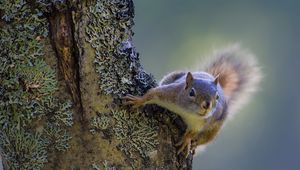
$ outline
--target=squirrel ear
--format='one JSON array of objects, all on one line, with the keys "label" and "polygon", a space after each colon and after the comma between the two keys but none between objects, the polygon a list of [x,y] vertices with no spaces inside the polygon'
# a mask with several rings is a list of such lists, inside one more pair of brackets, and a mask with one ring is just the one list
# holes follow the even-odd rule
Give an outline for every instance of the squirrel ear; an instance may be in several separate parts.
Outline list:
[{"label": "squirrel ear", "polygon": [[186,78],[186,84],[185,89],[186,89],[192,86],[193,78],[192,74],[190,73],[192,72],[188,72]]},{"label": "squirrel ear", "polygon": [[220,75],[219,73],[215,78],[214,80],[214,84],[217,85],[219,83],[219,79]]}]

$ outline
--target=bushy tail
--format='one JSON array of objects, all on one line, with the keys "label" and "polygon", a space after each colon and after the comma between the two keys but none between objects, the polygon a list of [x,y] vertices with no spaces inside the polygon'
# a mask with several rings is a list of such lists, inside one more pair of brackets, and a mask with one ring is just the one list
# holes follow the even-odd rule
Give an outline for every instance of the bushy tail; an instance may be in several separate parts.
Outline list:
[{"label": "bushy tail", "polygon": [[235,111],[245,103],[250,96],[257,88],[258,84],[260,81],[262,76],[259,68],[257,65],[254,55],[240,48],[241,47],[237,44],[228,47],[219,51],[216,51],[210,62],[206,64],[206,68],[203,69],[214,76],[220,75],[219,82],[224,91],[225,96],[228,102],[229,110],[230,114]]}]

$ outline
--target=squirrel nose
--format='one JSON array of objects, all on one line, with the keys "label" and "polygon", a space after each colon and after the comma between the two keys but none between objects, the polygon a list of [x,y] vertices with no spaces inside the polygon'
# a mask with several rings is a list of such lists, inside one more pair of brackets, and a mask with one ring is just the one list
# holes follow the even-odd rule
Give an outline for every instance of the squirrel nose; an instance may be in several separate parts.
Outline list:
[{"label": "squirrel nose", "polygon": [[201,105],[202,108],[206,110],[210,108],[211,103],[208,101],[203,101]]}]

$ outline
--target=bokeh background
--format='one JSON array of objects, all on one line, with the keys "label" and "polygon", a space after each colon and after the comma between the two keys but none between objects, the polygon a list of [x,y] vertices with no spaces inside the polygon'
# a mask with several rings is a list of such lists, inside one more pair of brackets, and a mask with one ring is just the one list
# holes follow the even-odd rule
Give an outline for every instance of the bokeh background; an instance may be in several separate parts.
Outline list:
[{"label": "bokeh background", "polygon": [[233,120],[229,121],[215,141],[207,147],[205,152],[194,158],[194,169],[207,170],[300,170],[300,164],[300,53],[300,1],[258,0],[233,0],[229,1],[221,0],[217,1],[213,0],[153,0],[145,1],[135,0],[136,19],[134,43],[141,55],[142,63],[147,71],[153,73],[158,80],[166,73],[177,69],[188,68],[201,60],[202,57],[210,55],[213,50],[223,47],[231,43],[240,42],[246,48],[256,54],[263,71],[264,77],[259,90],[251,102],[238,113]]}]

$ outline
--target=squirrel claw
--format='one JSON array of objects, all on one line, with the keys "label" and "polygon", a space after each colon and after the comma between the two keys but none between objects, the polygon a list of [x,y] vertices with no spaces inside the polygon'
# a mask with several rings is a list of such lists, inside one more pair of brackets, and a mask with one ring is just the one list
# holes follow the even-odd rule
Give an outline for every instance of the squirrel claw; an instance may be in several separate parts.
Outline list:
[{"label": "squirrel claw", "polygon": [[[182,138],[179,142],[175,144],[176,147],[180,146],[180,147],[177,152],[177,156],[178,155],[183,152],[184,155],[186,159],[187,158],[189,154],[191,149],[192,133],[191,131],[186,131]],[[186,151],[184,152],[182,151]]]},{"label": "squirrel claw", "polygon": [[178,149],[177,154],[178,155],[181,153],[183,153],[185,157],[186,158],[187,158],[190,152],[191,142],[189,138],[188,140],[187,140],[183,143],[182,144],[180,148]]},{"label": "squirrel claw", "polygon": [[175,144],[175,147],[178,147],[182,145],[183,141],[181,140]]},{"label": "squirrel claw", "polygon": [[133,105],[133,108],[137,108],[143,105],[144,102],[143,101],[142,97],[134,96],[130,94],[128,94],[122,98],[128,101],[124,102],[125,105]]}]

